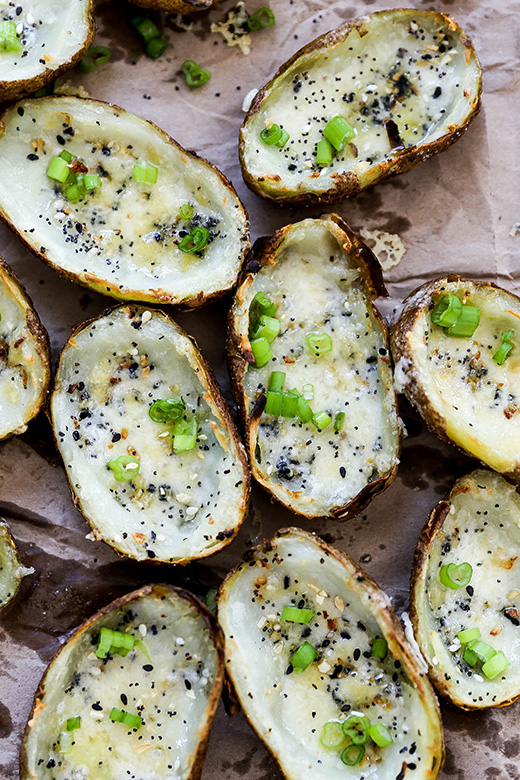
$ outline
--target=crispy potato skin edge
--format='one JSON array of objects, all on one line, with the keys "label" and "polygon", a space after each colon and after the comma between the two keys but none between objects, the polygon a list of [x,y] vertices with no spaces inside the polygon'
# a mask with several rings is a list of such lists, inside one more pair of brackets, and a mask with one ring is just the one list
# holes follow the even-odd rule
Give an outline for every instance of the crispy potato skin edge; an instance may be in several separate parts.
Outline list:
[{"label": "crispy potato skin edge", "polygon": [[[25,288],[8,264],[0,256],[0,280],[7,279],[16,289],[18,302],[23,302],[26,318],[26,325],[36,345],[37,352],[42,362],[43,374],[42,392],[34,408],[24,422],[24,426],[35,418],[46,403],[49,391],[51,374],[50,367],[50,345],[48,333],[39,318],[34,308],[32,301]],[[0,437],[0,441],[4,440],[12,435],[16,435],[18,431],[12,431]]]},{"label": "crispy potato skin edge", "polygon": [[[249,218],[247,212],[231,182],[227,178],[214,164],[192,151],[184,149],[179,143],[151,121],[133,115],[154,129],[168,143],[180,152],[208,167],[216,173],[221,184],[225,186],[236,199],[245,223],[245,234],[247,238],[242,249],[238,272],[228,287],[208,294],[199,292],[184,298],[180,298],[174,294],[158,289],[151,294],[136,290],[120,290],[119,286],[88,273],[81,274],[68,271],[48,258],[46,252],[39,249],[25,237],[4,213],[0,209],[0,218],[17,236],[29,250],[63,277],[81,286],[120,301],[136,301],[146,303],[176,305],[182,310],[194,310],[220,298],[234,287],[245,257],[250,248],[249,231]],[[88,98],[75,97],[76,100],[107,107],[123,114],[131,113],[114,104]],[[3,118],[6,112],[14,107],[10,105],[0,116],[0,139],[4,129]],[[68,100],[70,96],[54,96],[53,100],[62,98]]]},{"label": "crispy potato skin edge", "polygon": [[183,2],[183,0],[129,0],[135,5],[146,8],[165,11],[169,13],[180,13],[187,14],[211,9],[223,0],[194,0]]},{"label": "crispy potato skin edge", "polygon": [[[473,120],[479,113],[481,106],[482,76],[480,64],[471,40],[453,19],[445,14],[422,10],[421,14],[435,16],[458,32],[462,44],[468,49],[475,59],[480,74],[477,98],[465,121],[453,131],[430,143],[411,147],[396,155],[392,159],[378,164],[379,170],[375,177],[358,176],[352,172],[338,173],[333,186],[318,193],[292,190],[269,190],[268,184],[252,175],[247,168],[244,160],[245,140],[244,132],[248,120],[258,111],[269,89],[300,56],[331,47],[343,41],[355,29],[361,30],[371,17],[389,11],[382,11],[360,17],[318,37],[300,49],[288,60],[280,66],[274,75],[257,93],[241,126],[239,136],[239,156],[242,173],[246,185],[256,194],[265,199],[273,201],[281,205],[302,206],[330,205],[355,195],[365,188],[397,175],[407,172],[434,155],[448,148],[464,134]],[[408,9],[393,9],[395,13],[402,13]]]},{"label": "crispy potato skin edge", "polygon": [[[269,237],[260,238],[255,243],[245,264],[228,318],[227,343],[227,357],[233,395],[238,408],[244,431],[246,447],[253,476],[257,481],[274,499],[294,512],[306,518],[316,518],[322,515],[304,511],[297,504],[297,500],[285,502],[271,491],[270,482],[263,477],[256,465],[254,454],[256,443],[256,429],[263,410],[255,404],[252,411],[248,413],[243,387],[244,377],[249,363],[254,363],[254,359],[247,336],[236,332],[234,326],[234,317],[236,310],[240,307],[243,294],[259,271],[267,265],[275,265],[277,253],[287,234],[295,225],[288,225]],[[367,286],[369,297],[388,296],[383,280],[382,271],[377,259],[373,253],[337,214],[328,214],[321,219],[330,220],[344,235],[346,251],[355,255]],[[364,509],[376,494],[388,487],[397,475],[400,443],[397,455],[397,462],[391,470],[369,484],[345,506],[331,509],[328,517],[340,521],[348,520]],[[388,330],[383,317],[370,299],[368,303],[381,329],[390,357]]]},{"label": "crispy potato skin edge", "polygon": [[[18,566],[23,566],[15,540],[6,521],[2,518],[0,518],[0,545],[10,546],[15,556]],[[16,588],[9,599],[0,604],[0,611],[7,607],[17,596],[23,578],[22,576],[18,576]]]},{"label": "crispy potato skin edge", "polygon": [[[217,672],[207,708],[207,722],[193,758],[191,770],[187,780],[199,780],[201,773],[208,744],[212,725],[220,698],[224,679],[224,641],[222,632],[210,610],[190,592],[172,585],[163,585],[157,584],[144,586],[115,600],[97,612],[90,618],[74,630],[51,660],[39,684],[35,694],[28,721],[34,718],[38,708],[46,693],[46,687],[47,677],[57,657],[70,642],[74,642],[99,619],[129,604],[136,599],[152,595],[159,599],[171,592],[184,599],[200,613],[210,634],[218,659]],[[28,722],[25,728],[20,750],[20,775],[23,780],[35,780],[34,775],[29,775],[27,767],[27,755],[25,747],[30,729]]]},{"label": "crispy potato skin edge", "polygon": [[[410,584],[410,617],[416,639],[419,642],[419,613],[417,604],[423,590],[430,549],[436,537],[441,530],[450,510],[452,498],[461,491],[459,485],[460,479],[471,478],[476,470],[459,479],[446,497],[439,502],[432,510],[425,525],[422,530],[415,549]],[[443,676],[437,673],[436,667],[431,664],[428,657],[423,653],[423,657],[428,665],[428,677],[438,694],[449,700],[458,707],[466,711],[494,709],[508,706],[517,700],[520,696],[520,691],[513,696],[500,702],[486,705],[471,704],[458,700],[455,694],[457,687],[448,685]]]},{"label": "crispy potato skin edge", "polygon": [[75,328],[62,350],[57,361],[54,386],[51,391],[49,402],[49,417],[53,433],[55,445],[63,464],[63,459],[58,445],[57,428],[54,424],[50,410],[53,394],[57,392],[56,383],[56,378],[61,368],[61,363],[65,352],[76,335],[96,321],[107,316],[112,312],[118,309],[128,309],[135,312],[146,309],[162,317],[180,334],[190,341],[202,370],[221,420],[226,426],[235,445],[242,466],[244,489],[240,520],[234,528],[226,530],[233,532],[219,543],[201,554],[173,561],[158,558],[148,559],[137,558],[103,538],[93,521],[83,512],[80,499],[76,494],[67,469],[65,470],[74,505],[82,515],[92,530],[97,541],[101,540],[110,546],[123,558],[128,558],[139,561],[144,560],[150,564],[167,564],[184,566],[192,561],[208,557],[218,552],[233,541],[240,529],[248,512],[250,499],[251,481],[247,456],[237,428],[210,365],[202,355],[195,339],[182,328],[167,314],[163,311],[137,305],[125,304],[106,309],[100,316],[87,320]]},{"label": "crispy potato skin edge", "polygon": [[[428,774],[429,780],[435,780],[442,768],[445,756],[444,741],[440,708],[434,692],[429,683],[427,676],[421,672],[414,657],[408,647],[401,623],[384,593],[369,575],[346,554],[323,541],[319,536],[296,527],[281,528],[271,540],[265,540],[257,546],[247,550],[241,561],[237,565],[226,577],[221,585],[217,595],[217,607],[226,600],[228,585],[242,567],[254,560],[257,552],[270,552],[277,539],[287,535],[295,534],[316,544],[323,552],[339,561],[347,570],[351,585],[357,585],[353,589],[359,592],[366,591],[370,596],[370,611],[382,621],[386,629],[385,637],[393,654],[399,656],[404,662],[405,667],[415,687],[420,693],[421,700],[425,703],[429,692],[431,704],[428,708],[436,718],[439,725],[437,742],[432,748],[435,752],[433,757],[437,759],[434,767]],[[272,752],[263,734],[256,730],[227,669],[231,659],[225,642],[226,677],[236,699],[240,704],[245,718],[277,762],[283,775],[282,766],[277,755]]]},{"label": "crispy potato skin edge", "polygon": [[[400,359],[405,359],[416,371],[416,365],[413,352],[409,348],[407,335],[414,327],[417,321],[421,317],[433,295],[440,293],[445,284],[459,281],[462,285],[466,284],[473,285],[481,292],[487,289],[494,289],[511,297],[520,303],[520,298],[513,293],[491,282],[484,282],[468,280],[456,275],[448,276],[433,280],[418,287],[405,299],[401,315],[390,331],[390,340],[394,364],[397,364]],[[447,434],[445,420],[431,405],[427,394],[418,382],[411,380],[404,387],[404,394],[413,406],[417,409],[430,431],[434,433],[442,440],[456,447],[458,451],[463,453],[474,459],[479,459],[474,454],[462,447],[452,438]],[[500,472],[508,479],[516,483],[520,483],[520,461],[517,461],[510,471]],[[409,302],[421,291],[420,305],[414,305]],[[483,467],[490,468],[486,463],[482,463]]]}]

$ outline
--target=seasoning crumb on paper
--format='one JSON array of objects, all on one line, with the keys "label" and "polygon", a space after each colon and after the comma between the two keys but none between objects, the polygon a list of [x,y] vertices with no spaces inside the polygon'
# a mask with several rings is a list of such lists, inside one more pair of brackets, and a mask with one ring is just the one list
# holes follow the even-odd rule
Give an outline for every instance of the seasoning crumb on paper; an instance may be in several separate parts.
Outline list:
[{"label": "seasoning crumb on paper", "polygon": [[399,235],[390,233],[380,230],[370,230],[363,228],[358,231],[363,240],[367,242],[369,246],[377,257],[381,264],[382,269],[386,271],[398,265],[401,261],[406,253],[406,249]]},{"label": "seasoning crumb on paper", "polygon": [[247,22],[249,15],[245,8],[244,2],[240,1],[228,11],[225,19],[220,22],[211,24],[211,32],[220,33],[224,38],[227,45],[231,47],[238,46],[244,55],[249,55],[251,48],[251,38],[248,31]]},{"label": "seasoning crumb on paper", "polygon": [[518,222],[513,224],[509,232],[509,235],[513,237],[520,233],[520,222]]},{"label": "seasoning crumb on paper", "polygon": [[84,98],[88,98],[92,95],[81,85],[76,85],[67,80],[61,83],[57,82],[54,87],[53,91],[54,95],[59,95],[74,96]]}]

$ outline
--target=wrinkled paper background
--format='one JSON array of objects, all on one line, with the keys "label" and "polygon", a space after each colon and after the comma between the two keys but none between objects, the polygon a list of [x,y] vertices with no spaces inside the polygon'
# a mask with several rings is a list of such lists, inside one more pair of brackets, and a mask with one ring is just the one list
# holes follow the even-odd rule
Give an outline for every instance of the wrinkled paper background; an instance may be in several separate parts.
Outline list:
[{"label": "wrinkled paper background", "polygon": [[[418,7],[452,14],[473,39],[484,69],[483,110],[461,141],[411,172],[336,206],[336,211],[354,228],[380,229],[401,235],[407,251],[401,263],[384,275],[391,297],[383,306],[388,314],[417,284],[448,271],[495,281],[514,291],[520,286],[520,235],[509,234],[514,224],[520,222],[519,187],[519,143],[516,133],[519,117],[518,0],[491,2],[440,0],[436,6],[418,1]],[[254,510],[238,537],[227,549],[204,563],[181,569],[122,561],[107,545],[85,539],[89,528],[74,506],[44,418],[39,419],[21,436],[0,444],[0,514],[7,519],[26,564],[37,572],[24,580],[18,599],[0,614],[0,779],[18,779],[18,750],[34,692],[44,669],[68,633],[84,619],[116,597],[152,580],[185,585],[201,596],[238,562],[245,546],[301,520],[271,502],[258,488],[253,491]],[[307,215],[318,216],[321,210],[280,209],[257,198],[242,183],[237,157],[237,130],[243,118],[242,99],[253,88],[257,88],[300,46],[348,19],[389,6],[357,1],[270,0],[277,25],[253,36],[252,53],[247,57],[209,30],[211,20],[221,19],[231,4],[228,0],[209,14],[198,16],[191,31],[177,31],[165,17],[165,36],[172,45],[159,61],[147,59],[129,25],[127,5],[107,2],[96,3],[97,43],[111,46],[113,60],[87,76],[75,71],[65,77],[83,85],[93,97],[114,102],[158,124],[185,146],[212,160],[233,182],[249,211],[253,239]],[[403,400],[401,412],[408,431],[398,478],[364,513],[345,524],[330,522],[301,523],[308,529],[328,533],[336,545],[362,564],[392,599],[398,614],[407,608],[409,578],[414,546],[431,507],[449,490],[454,480],[475,465],[426,431],[419,417]],[[442,703],[448,757],[441,778],[476,780],[520,778],[518,704],[503,710],[466,713]],[[62,279],[32,256],[4,226],[0,226],[0,253],[24,282],[51,337],[54,361],[74,325],[101,312],[112,302]],[[202,779],[280,780],[282,774],[241,715],[229,720],[220,707],[212,735]],[[230,298],[197,312],[174,315],[196,339],[214,368],[226,396],[231,400],[224,358],[225,319]],[[178,68],[188,57],[211,71],[211,80],[200,90],[187,90]],[[246,0],[251,13],[261,5],[260,0]]]}]

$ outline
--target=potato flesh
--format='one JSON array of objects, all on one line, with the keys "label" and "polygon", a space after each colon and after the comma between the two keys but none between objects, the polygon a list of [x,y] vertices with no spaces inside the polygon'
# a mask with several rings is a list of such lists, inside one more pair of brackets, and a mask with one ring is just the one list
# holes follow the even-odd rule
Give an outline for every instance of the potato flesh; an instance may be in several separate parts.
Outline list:
[{"label": "potato flesh", "polygon": [[[498,475],[483,470],[474,472],[458,481],[450,498],[450,511],[429,549],[427,566],[416,591],[416,607],[419,618],[418,638],[423,652],[433,667],[433,673],[447,685],[456,703],[471,707],[491,706],[514,697],[520,690],[520,626],[504,614],[504,609],[520,607],[519,571],[520,543],[520,498],[514,488]],[[463,650],[455,637],[459,631],[476,627],[480,629],[482,641],[503,652],[511,666],[491,681],[482,673],[480,664],[472,668],[463,661]],[[473,572],[469,588],[448,589],[439,581],[439,571],[444,564],[470,562]]]},{"label": "potato flesh", "polygon": [[[255,178],[269,177],[260,186],[273,194],[284,189],[322,191],[334,186],[336,174],[350,171],[360,176],[370,176],[369,170],[396,156],[385,128],[385,121],[394,120],[405,148],[435,141],[466,119],[478,94],[479,68],[474,56],[467,65],[459,33],[450,31],[445,19],[417,11],[409,12],[399,10],[372,15],[363,25],[363,36],[354,28],[344,41],[302,55],[278,77],[269,89],[257,112],[248,119],[243,132],[244,143],[243,160],[246,170]],[[357,133],[353,139],[357,152],[347,145],[343,151],[334,154],[332,164],[327,167],[315,166],[315,148],[327,123],[338,114],[346,119]],[[290,141],[282,148],[267,145],[260,140],[260,132],[271,122],[279,124],[290,134]],[[271,179],[278,174],[280,182]]]},{"label": "potato flesh", "polygon": [[[256,275],[247,293],[246,306],[260,290],[277,305],[276,317],[281,321],[281,332],[270,345],[274,358],[261,369],[249,365],[243,382],[249,409],[262,388],[267,388],[272,371],[286,371],[285,390],[296,388],[302,393],[305,383],[314,385],[314,399],[309,402],[314,412],[326,410],[333,421],[337,413],[345,413],[343,429],[335,435],[332,424],[320,433],[311,422],[302,425],[299,420],[263,414],[259,424],[255,453],[255,468],[278,496],[293,495],[303,512],[319,516],[349,503],[368,483],[390,471],[397,461],[399,441],[398,422],[386,344],[381,328],[370,310],[365,286],[358,264],[342,249],[340,230],[337,236],[330,232],[327,222],[307,220],[296,225],[282,245],[275,265],[268,265]],[[330,335],[333,345],[331,352],[315,358],[306,342],[306,333],[324,332]]]},{"label": "potato flesh", "polygon": [[[185,780],[189,777],[195,749],[207,726],[207,708],[217,672],[217,654],[205,621],[191,604],[178,596],[170,595],[164,601],[154,595],[140,598],[98,620],[75,641],[68,642],[48,670],[45,695],[37,713],[33,713],[25,746],[28,761],[22,780],[36,777],[40,780],[110,780],[130,774],[135,780]],[[101,626],[129,634],[143,641],[151,661],[137,647],[125,657],[115,654],[104,661],[94,656]],[[70,753],[59,753],[59,737],[68,719],[81,716],[81,727],[73,731],[74,744]],[[143,717],[143,724],[137,731],[109,719],[113,707]]]},{"label": "potato flesh", "polygon": [[0,609],[4,608],[9,602],[15,596],[19,589],[21,580],[25,573],[30,573],[21,564],[17,551],[10,533],[5,522],[0,519]]},{"label": "potato flesh", "polygon": [[[384,634],[384,624],[374,616],[376,608],[338,560],[327,554],[309,539],[291,533],[276,540],[271,552],[256,554],[256,566],[247,560],[225,585],[219,599],[218,617],[226,638],[227,666],[247,717],[275,755],[287,779],[310,780],[364,776],[368,780],[396,779],[404,761],[414,765],[414,779],[431,777],[432,747],[435,741],[434,729],[418,693],[399,660],[389,653],[384,661],[370,657],[373,639]],[[348,769],[340,760],[340,750],[328,749],[321,744],[324,724],[330,720],[344,721],[352,713],[367,715],[372,723],[381,723],[389,729],[394,740],[391,746],[379,750],[371,741],[367,743],[365,760],[355,769]],[[290,672],[290,657],[305,640],[318,650],[318,658],[303,673]],[[308,625],[281,622],[281,612],[286,604],[312,609],[315,613]]]},{"label": "potato flesh", "polygon": [[12,433],[24,432],[27,422],[33,417],[35,408],[40,404],[48,382],[46,372],[35,336],[31,333],[26,321],[28,303],[17,284],[13,280],[0,266],[0,439]]},{"label": "potato flesh", "polygon": [[[425,307],[412,329],[406,335],[408,349],[413,357],[413,364],[408,368],[408,357],[402,362],[409,378],[421,386],[432,409],[445,420],[447,434],[457,444],[496,470],[503,472],[512,471],[519,459],[520,441],[520,301],[505,292],[491,288],[478,288],[470,282],[448,282],[435,292],[435,302],[447,293],[465,297],[465,302],[480,308],[480,323],[472,337],[467,339],[448,336],[444,329],[432,323],[427,306],[432,297],[419,292],[417,300]],[[513,329],[512,342],[515,346],[504,363],[500,366],[491,358],[502,342],[501,333]],[[412,298],[409,305],[415,305]]]},{"label": "potato flesh", "polygon": [[[177,302],[201,292],[208,295],[233,286],[247,242],[247,224],[238,199],[212,168],[167,141],[163,134],[142,119],[104,104],[72,98],[47,98],[36,101],[22,101],[4,117],[6,128],[0,140],[0,208],[26,241],[40,251],[43,245],[48,259],[66,272],[76,274],[83,283],[95,284],[110,295],[140,299]],[[46,174],[52,158],[65,149],[82,160],[90,172],[100,176],[103,185],[81,201],[70,203],[63,195],[63,187],[54,183]],[[209,229],[209,242],[200,254],[187,254],[178,248],[178,242],[196,226]],[[157,184],[151,185],[136,182],[133,177],[134,166],[144,161],[159,168]],[[189,203],[195,210],[192,219],[181,219],[180,207]],[[18,176],[14,178],[7,173],[17,168]]]},{"label": "potato flesh", "polygon": [[[225,538],[221,533],[240,524],[244,510],[245,480],[243,468],[230,432],[217,412],[196,351],[187,337],[179,333],[165,316],[155,311],[148,319],[143,310],[124,308],[117,309],[74,335],[61,360],[51,404],[54,428],[69,478],[86,517],[104,539],[119,550],[139,559],[155,558],[170,561],[207,554]],[[198,422],[198,442],[195,449],[176,454],[172,450],[173,423],[159,424],[149,418],[149,408],[154,401],[181,397],[185,399],[189,415],[195,414]],[[118,482],[107,464],[111,460],[135,451],[140,461],[140,473],[130,481]]]},{"label": "potato flesh", "polygon": [[17,37],[23,48],[18,52],[3,52],[0,56],[0,82],[4,81],[9,82],[34,78],[48,69],[54,70],[70,60],[84,44],[89,32],[88,0],[68,0],[64,3],[53,0],[21,0],[21,2],[4,3],[5,8],[0,8],[0,21],[11,20],[17,25]]}]

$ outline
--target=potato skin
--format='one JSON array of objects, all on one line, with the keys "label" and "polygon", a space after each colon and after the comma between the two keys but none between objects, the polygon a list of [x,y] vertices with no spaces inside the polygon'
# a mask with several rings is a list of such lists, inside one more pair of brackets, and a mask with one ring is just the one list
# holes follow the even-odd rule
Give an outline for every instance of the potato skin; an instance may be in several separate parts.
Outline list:
[{"label": "potato skin", "polygon": [[[0,279],[14,287],[18,298],[24,300],[26,307],[26,325],[36,345],[37,352],[41,360],[44,373],[43,380],[43,388],[38,402],[30,416],[24,423],[27,423],[34,419],[46,404],[48,395],[51,375],[50,366],[50,343],[47,331],[40,320],[35,310],[31,299],[23,285],[6,262],[0,256]],[[17,432],[14,431],[3,436],[0,435],[0,441]]]},{"label": "potato skin", "polygon": [[[248,257],[239,281],[235,302],[228,315],[227,348],[227,357],[233,395],[239,411],[244,433],[245,444],[251,466],[251,473],[271,495],[276,500],[304,517],[311,518],[315,517],[313,513],[306,514],[302,509],[287,505],[266,486],[256,466],[254,451],[256,440],[256,429],[264,408],[261,396],[249,414],[243,391],[243,383],[247,365],[255,362],[248,336],[237,333],[234,327],[234,313],[237,302],[241,301],[244,292],[250,285],[255,275],[264,267],[273,263],[281,243],[292,226],[288,225],[270,236],[259,238],[255,243]],[[388,296],[384,283],[381,266],[373,253],[340,217],[334,213],[326,216],[345,233],[345,243],[350,246],[350,251],[357,255],[368,290],[374,298]],[[389,472],[370,483],[352,500],[346,505],[333,510],[330,516],[339,521],[345,521],[359,513],[368,505],[375,495],[389,485],[397,477],[398,461]],[[367,300],[380,327],[386,342],[388,342],[388,330],[384,319],[371,300]]]},{"label": "potato skin", "polygon": [[96,27],[93,15],[93,0],[88,0],[88,5],[86,11],[89,27],[88,34],[83,46],[69,61],[64,63],[55,69],[47,68],[35,77],[31,79],[22,79],[14,81],[0,81],[0,94],[2,97],[2,102],[11,102],[27,96],[41,89],[51,83],[58,77],[78,63],[92,44],[96,33]]},{"label": "potato skin", "polygon": [[188,780],[199,780],[201,774],[205,756],[207,749],[212,725],[221,693],[224,680],[224,644],[222,632],[210,610],[203,604],[190,592],[172,585],[155,584],[144,586],[115,600],[97,612],[76,629],[53,657],[37,688],[20,748],[20,777],[27,777],[27,756],[25,745],[30,729],[29,722],[36,716],[46,692],[47,677],[58,656],[69,641],[75,642],[98,619],[119,609],[135,600],[146,596],[153,595],[159,600],[163,594],[173,591],[178,596],[187,600],[201,615],[212,637],[218,655],[218,669],[208,706],[210,713],[208,718],[207,727],[200,736],[193,765]]},{"label": "potato skin", "polygon": [[170,13],[176,13],[189,14],[202,11],[207,10],[215,6],[223,0],[188,0],[184,3],[183,0],[131,0],[132,4],[145,8],[164,11]]},{"label": "potato skin", "polygon": [[[257,195],[268,200],[272,200],[281,205],[298,206],[311,206],[332,204],[355,195],[366,187],[410,170],[434,155],[448,148],[463,135],[479,112],[481,107],[481,80],[480,78],[477,97],[465,121],[450,132],[432,142],[410,147],[396,153],[392,159],[380,162],[376,169],[359,176],[352,172],[336,173],[334,185],[328,189],[319,193],[294,191],[288,188],[272,190],[263,182],[270,177],[280,180],[276,173],[257,179],[246,167],[244,154],[245,146],[245,128],[250,118],[259,111],[266,94],[275,83],[301,56],[328,49],[345,40],[351,32],[357,29],[361,37],[364,25],[374,16],[389,12],[381,11],[370,15],[360,17],[320,36],[301,48],[288,60],[280,66],[272,78],[258,91],[240,128],[239,143],[239,155],[243,178],[247,186]],[[473,54],[480,72],[480,65],[471,40],[451,18],[445,14],[433,12],[420,12],[437,18],[440,23],[449,25],[450,30],[457,30],[460,34],[462,43],[469,55]],[[395,13],[407,13],[406,9],[394,9]]]}]

